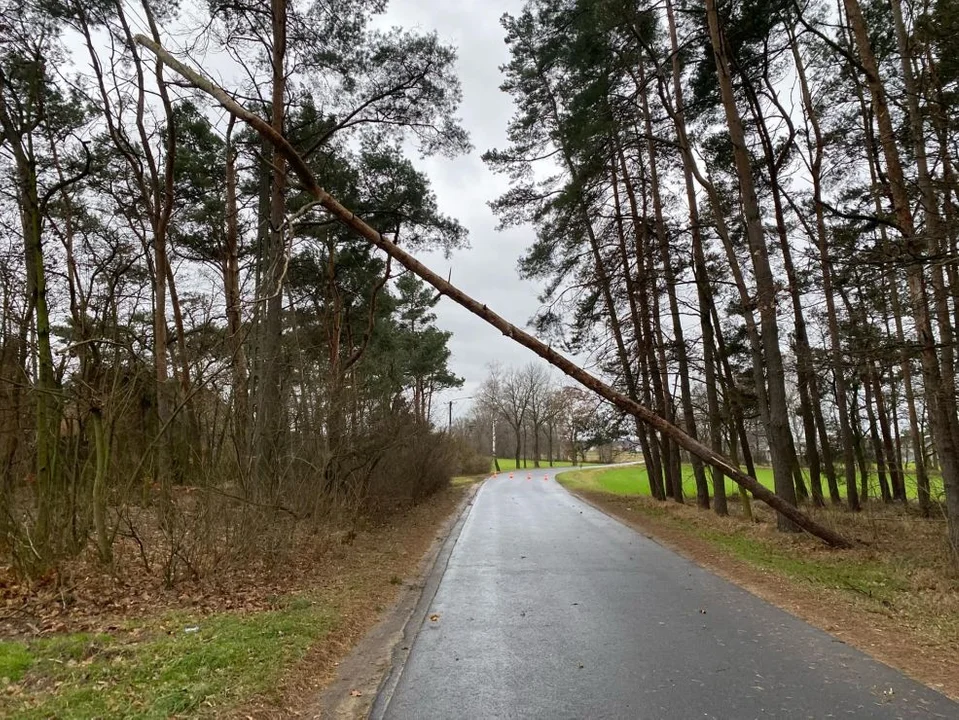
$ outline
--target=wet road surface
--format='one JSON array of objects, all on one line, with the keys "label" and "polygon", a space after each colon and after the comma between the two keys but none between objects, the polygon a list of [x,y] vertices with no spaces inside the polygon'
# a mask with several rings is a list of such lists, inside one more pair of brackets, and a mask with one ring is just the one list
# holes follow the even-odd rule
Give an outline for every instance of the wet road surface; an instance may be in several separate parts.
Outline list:
[{"label": "wet road surface", "polygon": [[639,718],[660,719],[725,718],[959,718],[957,704],[675,554],[571,496],[554,481],[552,469],[488,479],[475,498],[394,688],[379,698],[373,714],[396,720],[463,718]]}]

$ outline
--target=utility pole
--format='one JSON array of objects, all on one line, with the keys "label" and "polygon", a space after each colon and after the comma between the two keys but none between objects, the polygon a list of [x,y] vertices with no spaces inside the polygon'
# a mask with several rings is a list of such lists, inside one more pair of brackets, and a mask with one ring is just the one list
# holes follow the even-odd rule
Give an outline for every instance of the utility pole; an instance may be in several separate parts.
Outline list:
[{"label": "utility pole", "polygon": [[452,414],[453,404],[455,401],[473,399],[474,396],[462,396],[464,397],[453,398],[448,401],[448,433],[452,434],[451,433],[452,427]]}]

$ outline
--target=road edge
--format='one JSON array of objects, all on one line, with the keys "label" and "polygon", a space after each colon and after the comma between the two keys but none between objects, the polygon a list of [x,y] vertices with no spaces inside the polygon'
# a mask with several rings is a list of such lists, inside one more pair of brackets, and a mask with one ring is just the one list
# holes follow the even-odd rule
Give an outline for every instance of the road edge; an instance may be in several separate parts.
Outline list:
[{"label": "road edge", "polygon": [[[762,585],[743,578],[741,574],[723,567],[722,563],[711,560],[682,545],[658,534],[639,518],[626,518],[608,510],[574,490],[558,484],[571,496],[663,548],[674,553],[704,570],[734,585],[748,593],[832,637],[838,642],[849,645],[873,660],[954,701],[959,702],[959,695],[954,688],[948,688],[924,671],[887,657],[860,635],[839,632],[794,601],[787,601]],[[747,572],[755,571],[747,562],[736,558],[728,558],[732,564],[745,566]]]},{"label": "road edge", "polygon": [[338,665],[337,675],[313,704],[314,711],[307,715],[316,718],[334,718],[341,720],[381,716],[400,676],[416,629],[423,620],[444,572],[450,555],[476,497],[485,481],[480,481],[468,487],[456,508],[437,533],[437,537],[419,563],[415,576],[406,583],[400,595],[377,622]]},{"label": "road edge", "polygon": [[402,631],[393,643],[389,669],[383,677],[377,689],[376,696],[366,717],[370,720],[381,720],[384,716],[404,670],[412,649],[413,643],[420,627],[424,621],[448,566],[449,560],[465,524],[469,517],[477,495],[485,484],[485,480],[471,487],[470,491],[444,540],[435,551],[431,550],[426,571],[419,577],[424,580],[420,585],[421,589],[412,608],[407,612]]},{"label": "road edge", "polygon": [[659,545],[699,565],[693,558],[689,557],[679,548],[667,542],[661,540],[653,534],[646,528],[636,523],[632,523],[621,517],[608,511],[600,505],[596,503],[584,496],[580,492],[568,488],[557,480],[557,484],[566,492],[573,497],[606,516],[610,518]]}]

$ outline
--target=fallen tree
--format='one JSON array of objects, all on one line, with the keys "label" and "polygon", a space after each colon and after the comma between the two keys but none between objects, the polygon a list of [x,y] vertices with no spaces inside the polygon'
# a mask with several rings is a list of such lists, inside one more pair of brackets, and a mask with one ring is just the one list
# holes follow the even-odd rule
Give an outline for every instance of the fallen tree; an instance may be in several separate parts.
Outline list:
[{"label": "fallen tree", "polygon": [[305,161],[284,136],[277,132],[267,121],[245,108],[223,89],[174,57],[160,45],[144,35],[135,35],[136,41],[151,51],[164,63],[194,86],[213,97],[232,115],[243,121],[274,146],[284,157],[306,191],[332,216],[370,242],[437,290],[499,330],[506,336],[531,350],[567,375],[649,426],[664,434],[695,456],[721,471],[760,500],[795,523],[798,527],[834,547],[850,548],[852,543],[840,534],[822,525],[736,467],[731,461],[644,406],[617,391],[533,336],[509,322],[438,275],[362,220],[322,188]]}]

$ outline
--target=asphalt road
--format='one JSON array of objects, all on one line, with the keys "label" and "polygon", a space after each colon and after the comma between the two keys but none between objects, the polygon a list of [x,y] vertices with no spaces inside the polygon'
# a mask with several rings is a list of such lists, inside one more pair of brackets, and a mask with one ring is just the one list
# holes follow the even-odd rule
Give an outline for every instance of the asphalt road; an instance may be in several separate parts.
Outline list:
[{"label": "asphalt road", "polygon": [[686,560],[571,496],[552,479],[552,471],[534,471],[529,481],[524,473],[488,480],[479,491],[446,564],[433,571],[443,574],[408,655],[392,690],[381,696],[373,713],[394,720],[481,718],[642,718],[659,719],[726,718],[959,718],[959,705]]}]

